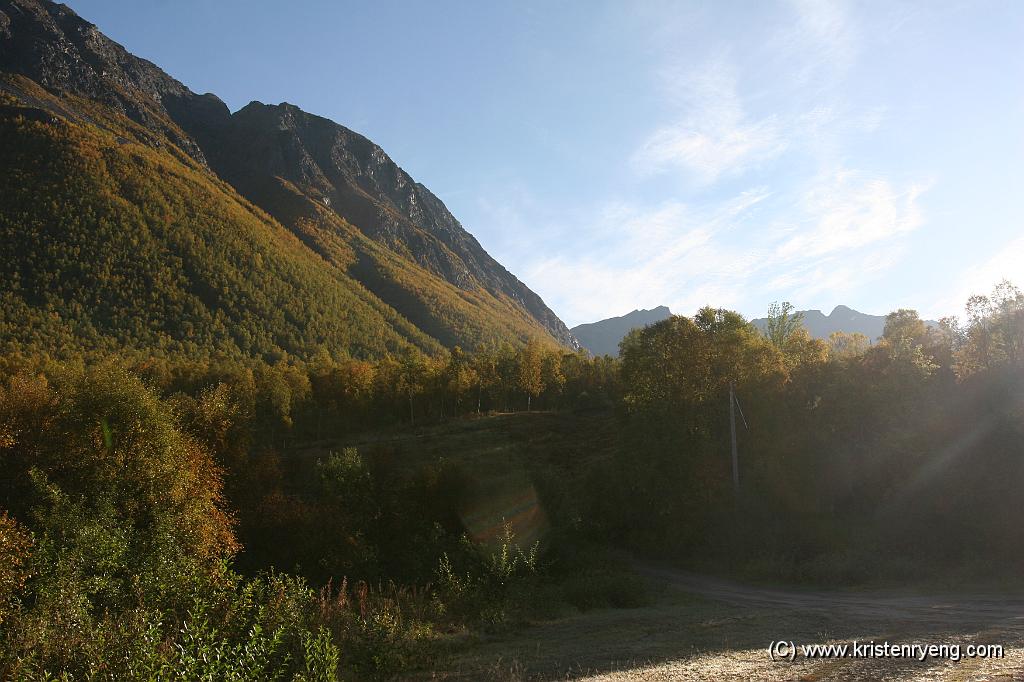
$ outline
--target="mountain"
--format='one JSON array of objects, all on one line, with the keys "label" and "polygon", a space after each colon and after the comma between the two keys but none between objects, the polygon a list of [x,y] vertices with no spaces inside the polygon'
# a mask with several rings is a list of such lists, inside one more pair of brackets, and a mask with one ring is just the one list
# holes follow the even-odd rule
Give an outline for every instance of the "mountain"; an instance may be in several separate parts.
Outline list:
[{"label": "mountain", "polygon": [[[829,315],[825,315],[819,310],[813,310],[801,311],[804,316],[803,324],[813,338],[826,339],[834,332],[857,333],[863,334],[872,342],[876,341],[883,334],[886,316],[882,315],[872,315],[859,312],[843,305],[837,305]],[[762,331],[766,330],[767,318],[761,318],[750,321]],[[926,326],[937,327],[937,322],[926,321]]]},{"label": "mountain", "polygon": [[644,327],[668,318],[672,314],[667,306],[659,306],[650,310],[635,310],[623,316],[611,318],[592,323],[578,325],[570,330],[583,347],[596,356],[607,355],[617,358],[619,350],[619,343],[632,329]]},{"label": "mountain", "polygon": [[[667,306],[660,306],[650,310],[636,310],[626,315],[577,326],[570,330],[581,345],[595,355],[610,355],[617,358],[619,341],[634,328],[641,328],[667,318],[672,314]],[[827,339],[832,332],[861,333],[868,337],[872,343],[882,335],[886,317],[862,313],[843,305],[837,305],[827,317],[819,310],[800,311],[804,316],[804,325],[813,338]],[[767,318],[761,318],[750,321],[763,332],[766,328]],[[924,321],[927,326],[937,327],[937,321]]]},{"label": "mountain", "polygon": [[3,169],[0,232],[8,248],[0,258],[0,273],[9,285],[0,300],[0,340],[3,344],[99,348],[135,345],[192,353],[197,351],[271,355],[329,350],[373,357],[414,347],[430,354],[458,344],[470,348],[493,339],[525,340],[535,337],[573,348],[576,342],[565,326],[536,294],[495,261],[432,193],[405,173],[380,147],[349,129],[288,104],[265,105],[255,101],[233,114],[214,94],[198,95],[148,61],[133,56],[65,6],[41,0],[0,0],[0,161]]}]

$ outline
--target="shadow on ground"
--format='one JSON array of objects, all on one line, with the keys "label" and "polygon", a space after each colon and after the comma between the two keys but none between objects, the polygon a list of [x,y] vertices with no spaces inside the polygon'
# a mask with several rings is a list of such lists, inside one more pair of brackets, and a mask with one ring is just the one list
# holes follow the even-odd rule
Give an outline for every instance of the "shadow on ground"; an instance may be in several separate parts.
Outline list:
[{"label": "shadow on ground", "polygon": [[[656,605],[639,609],[593,612],[535,625],[518,632],[483,641],[454,660],[448,669],[428,674],[424,679],[560,680],[581,679],[596,682],[628,680],[1024,680],[1024,598],[975,595],[939,596],[906,596],[893,592],[871,593],[765,589],[645,565],[638,568],[658,587]],[[799,645],[857,641],[959,645],[963,654],[969,644],[1002,644],[1003,658],[951,660],[931,657],[924,661],[890,658],[808,659],[798,655],[795,661],[773,662],[767,653],[770,642],[782,639]]]}]

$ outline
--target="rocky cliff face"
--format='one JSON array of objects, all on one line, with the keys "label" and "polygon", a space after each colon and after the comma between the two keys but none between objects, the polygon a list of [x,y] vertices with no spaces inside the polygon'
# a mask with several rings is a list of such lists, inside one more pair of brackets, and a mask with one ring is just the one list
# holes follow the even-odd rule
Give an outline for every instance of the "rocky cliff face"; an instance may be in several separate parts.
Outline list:
[{"label": "rocky cliff face", "polygon": [[162,104],[166,98],[183,100],[195,97],[194,93],[150,62],[136,57],[101,33],[96,26],[84,20],[65,5],[33,0],[0,0],[0,70],[24,75],[55,94],[75,94],[105,105],[165,137],[200,162],[205,162],[202,152],[194,141],[184,134],[168,115]]},{"label": "rocky cliff face", "polygon": [[215,171],[243,194],[287,224],[291,218],[280,213],[264,191],[268,181],[275,178],[287,181],[377,242],[466,291],[480,287],[493,294],[506,296],[524,308],[563,344],[578,347],[566,327],[536,294],[493,259],[430,190],[410,177],[376,144],[343,126],[289,104],[267,105],[254,101],[231,116],[225,106],[218,116],[211,111],[196,116],[198,100],[192,99],[189,110],[177,116],[183,126],[196,137]]},{"label": "rocky cliff face", "polygon": [[[535,293],[494,260],[427,188],[415,181],[370,140],[329,120],[305,112],[291,104],[269,105],[254,102],[234,114],[213,94],[198,95],[148,61],[133,56],[65,6],[41,0],[0,0],[0,70],[25,76],[54,94],[79,96],[104,105],[152,131],[154,147],[168,141],[209,168],[288,227],[297,231],[296,214],[283,210],[268,188],[283,182],[337,215],[370,239],[466,292],[480,289],[523,310],[560,343],[576,348],[578,344],[565,326]],[[88,120],[89,114],[69,104],[60,114]],[[7,80],[0,88],[17,91],[17,85]],[[33,103],[29,93],[19,92],[21,100]],[[403,312],[401,302],[384,300]]]}]

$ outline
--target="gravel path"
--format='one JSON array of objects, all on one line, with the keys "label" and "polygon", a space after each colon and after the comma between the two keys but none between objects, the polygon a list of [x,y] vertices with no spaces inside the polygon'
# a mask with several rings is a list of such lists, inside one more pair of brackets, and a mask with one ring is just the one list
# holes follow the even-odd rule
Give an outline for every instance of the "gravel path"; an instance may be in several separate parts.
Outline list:
[{"label": "gravel path", "polygon": [[[620,682],[628,680],[910,680],[946,680],[960,682],[967,680],[1024,680],[1024,598],[992,595],[910,595],[893,592],[832,592],[758,587],[647,564],[637,567],[642,574],[708,600],[753,612],[767,611],[778,615],[778,625],[764,635],[764,647],[711,651],[624,670],[586,675],[577,678],[595,682]],[[809,659],[798,654],[793,661],[772,661],[768,651],[769,642],[778,638],[793,639],[795,644],[845,644],[852,640],[930,645],[959,645],[962,655],[969,644],[998,644],[1004,647],[1002,658],[969,659],[963,654],[958,662],[940,655],[923,661],[891,658],[852,658]],[[843,635],[803,639],[800,634],[789,635],[797,620],[818,619],[840,626]]]},{"label": "gravel path", "polygon": [[907,595],[892,591],[865,592],[794,590],[753,586],[722,579],[699,575],[651,564],[636,564],[636,570],[644,576],[670,584],[689,593],[717,601],[746,607],[825,612],[887,621],[911,618],[921,626],[932,625],[939,627],[946,625],[970,628],[995,624],[1024,624],[1024,597],[975,594],[943,595]]},{"label": "gravel path", "polygon": [[[987,594],[923,595],[894,591],[822,591],[760,587],[685,572],[652,564],[638,564],[635,568],[661,590],[654,605],[637,609],[596,611],[542,623],[482,643],[455,662],[451,670],[430,676],[434,679],[543,680],[585,680],[589,682],[741,680],[790,681],[840,680],[899,680],[1024,682],[1024,597]],[[960,646],[962,654],[968,645],[994,644],[1003,646],[1002,658],[952,660],[938,655],[921,660],[874,657],[807,658],[799,654],[792,660],[771,660],[768,645],[778,639],[797,645],[860,642]]]}]

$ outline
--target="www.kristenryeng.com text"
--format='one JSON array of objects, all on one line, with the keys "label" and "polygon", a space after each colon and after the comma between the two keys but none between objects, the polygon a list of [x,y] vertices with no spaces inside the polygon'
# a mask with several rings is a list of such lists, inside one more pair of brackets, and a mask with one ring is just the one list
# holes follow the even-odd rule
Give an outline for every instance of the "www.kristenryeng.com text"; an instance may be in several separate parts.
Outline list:
[{"label": "www.kristenryeng.com text", "polygon": [[914,659],[922,662],[932,658],[954,661],[977,658],[993,659],[1004,658],[1004,646],[997,644],[958,644],[913,642],[897,643],[855,640],[821,644],[797,644],[789,640],[775,640],[768,646],[768,654],[773,661],[794,661],[798,658],[813,659],[839,658],[852,659]]}]

